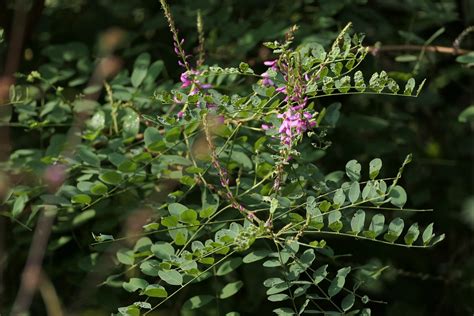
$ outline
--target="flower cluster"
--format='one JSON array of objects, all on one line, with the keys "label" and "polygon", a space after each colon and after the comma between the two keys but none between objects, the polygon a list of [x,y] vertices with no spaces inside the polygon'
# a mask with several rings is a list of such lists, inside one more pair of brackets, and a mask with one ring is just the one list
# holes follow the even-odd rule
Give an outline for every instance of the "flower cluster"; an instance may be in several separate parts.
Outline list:
[{"label": "flower cluster", "polygon": [[[270,74],[269,76],[268,71],[265,72],[261,74],[262,80],[262,84],[267,87],[271,86],[275,86],[275,84],[270,78]],[[269,68],[275,71],[278,71],[277,60],[270,60],[264,62],[264,65],[271,67]]]},{"label": "flower cluster", "polygon": [[282,118],[282,122],[279,129],[280,137],[282,143],[289,146],[294,138],[309,129],[315,126],[316,122],[312,120],[313,116],[312,114],[306,111],[302,113],[290,109],[285,112],[281,114],[278,114],[278,118]]},{"label": "flower cluster", "polygon": [[[174,41],[174,51],[179,58],[180,56],[182,60],[178,60],[178,65],[186,69],[180,74],[181,88],[184,89],[190,87],[189,96],[195,95],[202,90],[212,88],[211,84],[201,83],[198,77],[201,73],[201,72],[191,67],[187,59],[192,55],[187,55],[182,47],[183,42],[184,44],[184,38],[180,41]],[[182,119],[185,116],[186,104],[185,107],[177,113],[178,119]],[[175,96],[173,101],[178,104],[184,103]]]},{"label": "flower cluster", "polygon": [[203,89],[208,89],[212,87],[210,84],[204,84],[200,82],[197,78],[197,76],[201,74],[201,72],[197,70],[191,69],[190,71],[186,71],[182,73],[180,77],[180,81],[182,82],[181,88],[184,88],[191,87],[191,89],[189,93],[189,95],[194,95],[196,94]]},{"label": "flower cluster", "polygon": [[[292,142],[296,137],[309,129],[313,128],[316,124],[313,114],[307,111],[304,111],[308,103],[308,99],[304,94],[306,83],[310,79],[307,75],[301,78],[289,78],[288,73],[288,65],[281,63],[281,71],[287,84],[276,88],[276,91],[285,95],[284,101],[288,106],[285,112],[278,114],[278,118],[282,120],[279,130],[281,143],[288,146],[291,146]],[[269,77],[268,73],[266,72],[261,75],[263,79],[262,81],[262,85],[267,86],[277,86]],[[278,60],[270,60],[263,63],[275,71],[279,71]],[[263,124],[262,129],[267,130],[271,128],[268,124]],[[287,91],[291,89],[290,93]]]}]

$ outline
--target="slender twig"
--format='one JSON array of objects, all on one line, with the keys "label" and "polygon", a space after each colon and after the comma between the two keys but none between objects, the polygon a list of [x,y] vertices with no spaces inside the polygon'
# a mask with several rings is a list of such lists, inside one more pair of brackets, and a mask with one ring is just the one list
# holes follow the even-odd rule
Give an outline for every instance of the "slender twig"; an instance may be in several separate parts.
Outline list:
[{"label": "slender twig", "polygon": [[458,49],[454,47],[444,46],[438,46],[432,45],[428,46],[418,45],[413,45],[407,44],[405,45],[384,45],[379,47],[375,46],[369,46],[368,48],[370,53],[377,55],[381,52],[386,52],[409,51],[420,51],[424,50],[430,52],[434,52],[443,54],[460,55],[464,55],[473,51],[462,49]]}]

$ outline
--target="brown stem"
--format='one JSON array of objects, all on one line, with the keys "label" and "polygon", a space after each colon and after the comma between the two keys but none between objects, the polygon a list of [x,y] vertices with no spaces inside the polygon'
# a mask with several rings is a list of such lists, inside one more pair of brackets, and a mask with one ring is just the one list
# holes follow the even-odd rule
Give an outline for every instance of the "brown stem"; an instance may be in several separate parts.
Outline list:
[{"label": "brown stem", "polygon": [[28,311],[37,288],[39,284],[42,268],[42,264],[48,242],[55,216],[55,213],[51,214],[49,210],[44,210],[40,216],[38,221],[30,248],[26,264],[21,277],[20,289],[17,294],[12,310],[11,316],[23,315]]},{"label": "brown stem", "polygon": [[381,52],[400,51],[422,51],[422,50],[444,54],[459,55],[464,55],[473,51],[462,49],[457,49],[453,47],[439,46],[434,46],[412,45],[384,45],[379,47],[372,46],[368,47],[369,52],[375,55]]}]

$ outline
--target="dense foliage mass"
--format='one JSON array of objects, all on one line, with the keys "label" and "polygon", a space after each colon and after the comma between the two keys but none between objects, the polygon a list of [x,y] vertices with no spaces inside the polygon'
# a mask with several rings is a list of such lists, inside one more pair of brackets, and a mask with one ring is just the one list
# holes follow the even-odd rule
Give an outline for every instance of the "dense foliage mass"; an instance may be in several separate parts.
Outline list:
[{"label": "dense foliage mass", "polygon": [[[93,4],[81,1],[18,2],[12,8],[31,19],[23,25],[24,63],[12,72],[11,55],[15,47],[15,20],[0,33],[6,62],[0,91],[2,123],[1,216],[0,313],[62,314],[175,315],[316,314],[379,315],[461,314],[473,312],[472,240],[473,219],[472,174],[472,78],[473,53],[466,49],[472,29],[463,2],[405,1],[402,10],[389,1],[370,6],[364,1],[273,3],[268,7],[252,2],[186,1],[173,5],[135,1],[115,5],[104,0]],[[385,18],[396,10],[412,13],[409,25],[401,15],[390,25]],[[80,12],[80,28],[67,21]],[[28,289],[32,283],[39,288],[39,297]],[[101,32],[97,45],[89,36]]]}]

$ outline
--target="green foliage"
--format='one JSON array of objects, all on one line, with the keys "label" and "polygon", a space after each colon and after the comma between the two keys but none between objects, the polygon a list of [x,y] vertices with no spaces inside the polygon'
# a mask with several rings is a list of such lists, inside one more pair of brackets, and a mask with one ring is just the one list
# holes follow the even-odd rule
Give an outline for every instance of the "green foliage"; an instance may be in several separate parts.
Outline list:
[{"label": "green foliage", "polygon": [[[324,26],[318,38],[308,35],[308,26],[301,20],[302,30],[290,29],[282,42],[272,40],[287,29],[280,23],[268,23],[258,28],[242,27],[248,32],[236,41],[240,50],[231,55],[233,67],[215,66],[211,56],[208,65],[190,63],[178,85],[171,79],[175,71],[167,56],[151,56],[150,42],[126,51],[126,68],[99,84],[88,81],[98,66],[87,46],[80,43],[48,46],[43,52],[44,64],[27,75],[19,75],[17,83],[9,89],[13,113],[8,119],[9,124],[20,127],[26,135],[39,135],[41,144],[15,148],[4,168],[10,173],[31,175],[31,182],[15,185],[5,199],[6,213],[18,225],[17,230],[36,226],[38,214],[47,209],[57,212],[50,245],[65,245],[78,231],[87,232],[86,246],[92,243],[90,258],[81,253],[81,265],[88,271],[98,266],[93,256],[106,257],[108,246],[114,245],[113,268],[102,285],[117,295],[111,304],[118,306],[118,315],[150,314],[179,302],[183,314],[211,314],[221,307],[230,316],[237,307],[244,312],[272,309],[276,315],[330,314],[369,315],[376,302],[365,295],[374,293],[372,287],[385,267],[360,266],[359,262],[376,256],[371,243],[411,251],[432,247],[444,239],[417,213],[430,210],[406,208],[405,205],[419,205],[420,193],[411,186],[420,180],[407,165],[413,160],[410,154],[396,173],[394,159],[381,150],[363,146],[394,148],[407,153],[405,128],[413,122],[409,115],[396,110],[397,123],[388,122],[383,112],[368,109],[366,113],[346,106],[374,95],[382,107],[384,96],[395,96],[412,105],[412,97],[424,97],[420,93],[425,81],[415,81],[416,71],[403,73],[371,70],[363,60],[371,58],[360,34],[354,34],[348,26],[339,33]],[[264,39],[264,54],[273,54],[276,67],[269,66],[264,76],[255,62],[235,62]],[[352,6],[352,0],[344,4],[323,4],[314,19],[317,25],[334,25],[336,14]],[[284,140],[284,115],[290,112],[307,118],[300,130],[293,129],[289,140]],[[344,259],[341,240],[362,249],[364,253],[353,262]],[[422,67],[423,57],[399,56],[398,60]],[[456,113],[462,123],[472,122],[469,107]],[[334,131],[340,124],[346,127],[342,142]],[[221,41],[230,41],[238,32],[230,28]],[[210,48],[218,44],[216,31],[209,33]],[[467,54],[456,58],[460,64],[470,65]],[[348,151],[359,138],[365,142],[357,150]],[[304,110],[293,110],[297,103],[304,100]],[[376,132],[365,140],[365,129]],[[400,129],[395,132],[387,129],[389,125]],[[178,17],[176,23],[189,26]],[[380,147],[379,139],[390,144]],[[325,103],[332,98],[342,102]],[[340,152],[344,157],[332,160]]]}]

